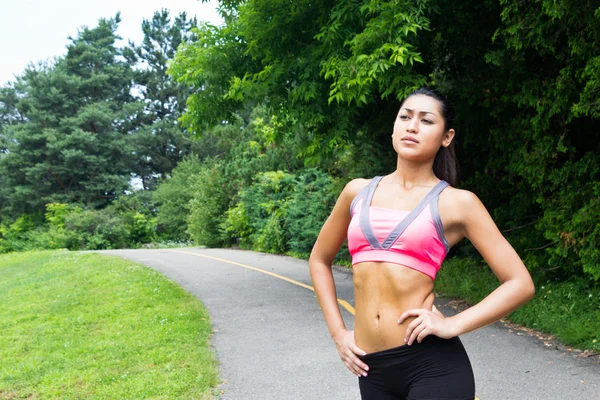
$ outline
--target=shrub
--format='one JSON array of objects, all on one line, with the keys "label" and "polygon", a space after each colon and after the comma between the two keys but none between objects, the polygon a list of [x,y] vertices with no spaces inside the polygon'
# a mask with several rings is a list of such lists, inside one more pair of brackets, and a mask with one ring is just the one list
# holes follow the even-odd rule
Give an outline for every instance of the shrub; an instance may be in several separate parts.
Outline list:
[{"label": "shrub", "polygon": [[265,224],[257,236],[255,242],[255,250],[268,253],[280,254],[285,252],[286,247],[284,230],[282,226],[282,209],[275,209],[267,219]]},{"label": "shrub", "polygon": [[286,241],[291,252],[308,256],[311,251],[322,226],[334,206],[338,194],[335,190],[335,181],[329,175],[316,169],[308,169],[296,178],[294,184],[294,189],[286,209],[285,218]]},{"label": "shrub", "polygon": [[65,226],[67,230],[76,232],[77,236],[76,242],[79,249],[91,250],[125,248],[129,243],[130,231],[124,218],[111,212],[110,210],[86,210],[79,213],[72,213],[65,217]]},{"label": "shrub", "polygon": [[237,243],[242,248],[251,248],[251,240],[250,240],[253,230],[249,223],[248,216],[243,202],[238,202],[236,206],[226,211],[226,217],[219,227],[224,240],[230,243]]},{"label": "shrub", "polygon": [[195,177],[193,181],[193,186],[195,190],[193,197],[190,201],[187,222],[188,227],[186,233],[196,242],[202,245],[210,247],[219,247],[224,244],[223,235],[221,234],[220,227],[225,219],[228,208],[232,197],[227,193],[227,186],[220,171],[218,163],[210,162]]},{"label": "shrub", "polygon": [[[286,203],[292,195],[295,176],[282,171],[269,171],[260,173],[255,176],[254,183],[240,194],[241,201],[246,212],[251,231],[250,236],[250,241],[257,250],[269,252],[282,252],[286,250],[284,227],[283,226]],[[276,236],[272,238],[268,237],[269,233]]]},{"label": "shrub", "polygon": [[156,220],[158,232],[163,238],[173,240],[188,240],[190,235],[186,232],[188,228],[188,218],[190,213],[189,206],[190,201],[194,196],[196,190],[194,185],[197,175],[201,174],[206,167],[200,159],[194,154],[183,159],[172,172],[171,177],[159,184],[158,188],[153,194],[153,199],[157,204],[158,211],[156,216]]}]

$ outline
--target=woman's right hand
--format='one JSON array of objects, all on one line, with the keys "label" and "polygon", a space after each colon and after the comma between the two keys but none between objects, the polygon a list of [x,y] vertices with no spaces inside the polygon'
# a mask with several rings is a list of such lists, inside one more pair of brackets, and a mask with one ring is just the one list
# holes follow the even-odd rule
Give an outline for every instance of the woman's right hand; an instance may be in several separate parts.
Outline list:
[{"label": "woman's right hand", "polygon": [[341,331],[333,338],[337,348],[340,357],[348,369],[354,374],[359,377],[363,376],[367,377],[368,366],[357,357],[367,354],[365,352],[356,346],[354,336],[354,331],[349,331],[345,329]]}]

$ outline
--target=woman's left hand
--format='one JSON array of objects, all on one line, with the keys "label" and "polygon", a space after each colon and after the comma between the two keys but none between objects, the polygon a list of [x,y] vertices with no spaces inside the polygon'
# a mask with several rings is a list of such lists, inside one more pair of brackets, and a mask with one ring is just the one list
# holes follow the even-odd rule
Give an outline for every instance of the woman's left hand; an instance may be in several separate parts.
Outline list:
[{"label": "woman's left hand", "polygon": [[432,334],[441,338],[449,339],[456,336],[454,324],[450,318],[445,318],[443,314],[433,305],[432,310],[424,309],[410,309],[404,312],[398,320],[398,325],[410,317],[416,317],[407,327],[405,335],[405,341],[408,345],[412,345],[415,340],[419,343],[427,336]]}]

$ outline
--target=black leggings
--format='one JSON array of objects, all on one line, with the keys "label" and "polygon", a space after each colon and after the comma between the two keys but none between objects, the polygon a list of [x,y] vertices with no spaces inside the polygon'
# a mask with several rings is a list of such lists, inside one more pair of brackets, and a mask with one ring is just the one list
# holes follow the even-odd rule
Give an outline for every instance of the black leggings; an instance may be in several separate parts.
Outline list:
[{"label": "black leggings", "polygon": [[444,339],[434,336],[427,336],[421,343],[414,342],[411,346],[405,345],[390,349],[371,353],[358,357],[369,366],[368,376],[359,378],[359,384],[362,400],[473,400],[475,396],[475,386],[472,368],[465,350],[459,338]]}]

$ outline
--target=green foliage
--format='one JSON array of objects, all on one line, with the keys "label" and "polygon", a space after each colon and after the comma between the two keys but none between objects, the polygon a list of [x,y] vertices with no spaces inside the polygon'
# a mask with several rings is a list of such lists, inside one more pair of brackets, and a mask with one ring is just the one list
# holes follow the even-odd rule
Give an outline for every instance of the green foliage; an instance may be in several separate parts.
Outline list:
[{"label": "green foliage", "polygon": [[[510,319],[515,322],[545,332],[554,334],[567,344],[581,348],[600,350],[600,288],[583,279],[575,279],[569,282],[538,282],[536,296],[529,302],[510,315]],[[469,259],[455,257],[445,262],[435,281],[435,291],[445,296],[464,299],[473,304],[479,302],[500,284],[491,271],[479,263]]]},{"label": "green foliage", "polygon": [[[195,114],[185,113],[182,118],[182,123],[194,133],[198,135],[207,128],[218,124],[225,119],[233,123],[233,110],[240,109],[240,104],[236,99],[226,98],[229,86],[229,79],[232,75],[243,74],[244,62],[250,59],[244,55],[244,50],[234,30],[227,27],[219,28],[206,24],[201,24],[191,31],[196,35],[196,40],[182,43],[174,58],[173,62],[169,67],[169,71],[177,81],[192,88],[192,93],[187,100],[187,107],[195,110]],[[205,101],[210,98],[210,102]]]},{"label": "green foliage", "polygon": [[67,230],[77,232],[77,248],[88,250],[110,249],[127,248],[130,231],[124,218],[107,210],[86,210],[79,213],[69,214],[65,220],[65,226]]},{"label": "green foliage", "polygon": [[191,30],[196,24],[195,18],[188,20],[186,14],[182,13],[171,20],[168,10],[163,9],[154,13],[151,20],[143,19],[142,28],[144,36],[141,46],[136,46],[131,42],[129,48],[124,49],[125,57],[139,65],[134,78],[139,88],[141,100],[144,104],[143,111],[138,116],[136,133],[132,136],[132,140],[136,158],[132,165],[132,171],[141,178],[145,189],[155,188],[157,179],[164,180],[171,171],[184,156],[190,153],[192,146],[188,132],[177,121],[185,107],[186,98],[192,93],[188,87],[177,83],[166,73],[168,61],[172,59],[178,46],[192,37]]},{"label": "green foliage", "polygon": [[220,231],[220,227],[225,219],[226,212],[229,207],[230,199],[226,192],[227,187],[224,179],[216,164],[212,163],[207,163],[205,167],[197,174],[194,184],[194,194],[189,203],[189,211],[187,223],[188,227],[186,232],[194,241],[202,245],[210,247],[219,247],[224,243]]},{"label": "green foliage", "polygon": [[255,250],[268,253],[282,254],[286,251],[285,232],[282,226],[282,209],[276,209],[272,212],[271,212],[259,233],[254,238]]},{"label": "green foliage", "polygon": [[55,228],[65,228],[65,220],[68,215],[73,212],[79,212],[82,210],[78,207],[73,205],[68,204],[56,203],[51,203],[46,205],[46,209],[45,218],[48,223]]},{"label": "green foliage", "polygon": [[334,181],[330,176],[316,169],[307,169],[297,176],[294,183],[294,190],[286,206],[285,220],[286,234],[286,240],[289,249],[292,253],[308,255],[311,251],[322,225],[332,210],[339,193],[335,190]]},{"label": "green foliage", "polygon": [[252,232],[250,241],[262,251],[282,253],[285,249],[284,231],[282,225],[287,203],[293,191],[294,175],[281,171],[268,171],[256,175],[254,183],[240,194],[240,198],[243,204]]},{"label": "green foliage", "polygon": [[158,211],[156,216],[159,232],[164,237],[175,240],[184,240],[188,238],[186,233],[188,216],[190,212],[189,203],[193,197],[195,192],[195,185],[196,177],[206,168],[198,157],[192,155],[185,158],[177,166],[172,172],[171,177],[161,183],[153,193],[153,200],[157,202]]},{"label": "green foliage", "polygon": [[[342,11],[355,17],[343,19],[344,25],[336,29],[344,36],[333,45],[319,40],[319,33],[338,23],[331,16],[331,2],[299,1],[292,6],[279,0],[259,0],[240,3],[226,15],[224,27],[200,26],[197,41],[189,42],[179,49],[170,70],[177,80],[193,87],[196,91],[188,100],[188,107],[182,121],[200,137],[207,127],[233,121],[235,114],[249,105],[264,104],[278,121],[273,134],[277,141],[289,133],[298,138],[301,144],[300,153],[306,165],[317,165],[335,161],[335,155],[346,150],[365,120],[387,109],[386,105],[372,103],[359,109],[330,104],[332,77],[324,78],[324,60],[345,62],[350,71],[352,61],[345,61],[347,57],[343,43],[361,33],[368,14],[366,9],[364,17],[360,12],[360,5],[353,2]],[[403,77],[399,83],[403,92],[423,81],[419,74],[411,74],[408,66],[400,71],[389,68],[382,82],[397,73]],[[385,58],[409,48],[409,44],[400,40],[373,57],[384,63]],[[365,35],[364,40],[369,41],[368,35],[377,35],[378,25],[374,25]],[[410,19],[407,25],[412,29],[423,20]],[[405,56],[413,60],[418,54],[410,48]],[[345,76],[340,78],[338,94],[347,82]],[[363,88],[355,87],[360,93],[355,100],[362,102]],[[379,82],[373,82],[373,93],[380,87]],[[387,11],[385,18],[395,17]],[[377,99],[383,92],[369,97]],[[352,100],[352,95],[348,95],[344,100]],[[335,69],[337,65],[330,65],[328,69]],[[393,40],[394,34],[390,33],[389,40]],[[394,60],[393,65],[400,64]]]},{"label": "green foliage", "polygon": [[[431,6],[429,1],[409,1],[403,0],[381,1],[367,0],[362,2],[348,1],[335,2],[328,22],[315,37],[325,45],[331,48],[331,52],[323,63],[321,72],[325,78],[333,80],[330,88],[329,101],[365,104],[374,101],[373,96],[385,97],[392,95],[401,100],[414,88],[425,84],[428,80],[411,69],[412,64],[424,62],[414,43],[420,31],[429,29],[429,22],[426,13]],[[357,3],[362,3],[357,9]]]},{"label": "green foliage", "polygon": [[31,232],[35,230],[36,226],[36,215],[24,214],[19,217],[15,222],[8,226],[0,224],[0,253],[5,253],[15,251],[23,251],[34,247],[29,247],[33,244],[27,240],[31,237]]},{"label": "green foliage", "polygon": [[534,213],[540,215],[535,225],[538,242],[522,250],[537,252],[536,265],[542,266],[535,274],[563,279],[585,275],[596,281],[600,279],[599,256],[596,250],[598,239],[594,220],[600,216],[597,202],[600,173],[598,158],[600,147],[594,138],[597,133],[597,103],[589,101],[590,90],[599,90],[598,83],[592,78],[600,72],[596,60],[600,52],[600,30],[598,5],[567,0],[555,1],[539,0],[528,4],[504,0],[502,4],[501,23],[493,37],[502,50],[489,51],[487,55],[493,74],[489,82],[485,101],[492,115],[503,116],[502,121],[492,128],[491,140],[495,153],[504,161],[504,182],[520,180],[519,190],[533,192],[528,208],[520,206],[520,217]]},{"label": "green foliage", "polygon": [[253,232],[252,228],[250,225],[247,213],[246,212],[244,202],[239,202],[236,206],[227,210],[225,219],[220,226],[220,230],[222,235],[227,242],[234,243],[240,246],[240,248],[251,248],[252,243],[250,239]]},{"label": "green foliage", "polygon": [[4,88],[2,102],[7,104],[5,112],[9,115],[3,122],[9,121],[2,128],[6,150],[0,160],[0,171],[6,183],[13,189],[5,194],[6,212],[15,218],[20,214],[43,212],[45,204],[56,202],[64,203],[79,202],[91,207],[102,207],[128,187],[130,159],[129,136],[134,113],[138,111],[130,93],[132,82],[132,68],[121,56],[121,51],[115,48],[116,30],[120,20],[118,16],[114,19],[101,19],[94,29],[85,28],[68,44],[65,58],[58,58],[54,65],[30,66],[14,85]]}]

